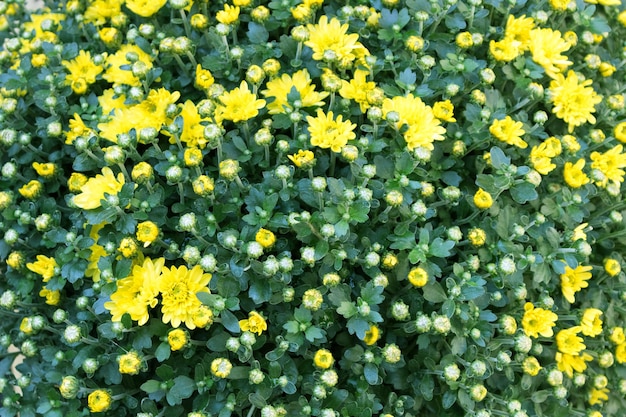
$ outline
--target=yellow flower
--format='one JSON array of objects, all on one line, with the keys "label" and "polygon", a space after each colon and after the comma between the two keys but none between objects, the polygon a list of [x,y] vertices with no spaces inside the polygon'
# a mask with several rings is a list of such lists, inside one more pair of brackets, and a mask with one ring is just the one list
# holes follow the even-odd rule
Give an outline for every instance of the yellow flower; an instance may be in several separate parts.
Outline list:
[{"label": "yellow flower", "polygon": [[521,52],[518,43],[506,38],[500,41],[491,40],[489,44],[489,49],[490,53],[496,61],[503,62],[509,62],[513,60],[519,56]]},{"label": "yellow flower", "polygon": [[482,210],[490,208],[492,206],[493,202],[492,196],[486,191],[481,188],[479,188],[474,195],[473,200],[476,207]]},{"label": "yellow flower", "polygon": [[583,329],[579,326],[575,326],[568,329],[564,329],[558,332],[555,339],[556,339],[557,348],[559,352],[568,354],[573,355],[578,355],[582,351],[586,349],[585,345],[582,337],[578,336],[578,333]]},{"label": "yellow flower", "polygon": [[142,161],[134,166],[131,172],[131,177],[133,181],[139,184],[143,184],[148,182],[153,176],[153,169],[151,165],[146,162]]},{"label": "yellow flower", "polygon": [[600,404],[600,406],[603,402],[608,400],[608,396],[609,390],[608,388],[596,389],[598,388],[591,388],[591,389],[588,394],[588,403],[593,406],[594,405]]},{"label": "yellow flower", "polygon": [[390,99],[388,98],[384,99],[382,107],[383,115],[387,120],[392,112],[398,116],[398,120],[394,126],[399,131],[405,123],[408,128],[403,134],[409,150],[414,150],[415,148],[422,147],[430,150],[434,150],[433,142],[444,140],[446,131],[445,127],[441,126],[440,120],[436,118],[431,107],[426,105],[419,97],[414,97],[411,93],[406,96],[396,96]]},{"label": "yellow flower", "polygon": [[80,50],[77,57],[70,61],[61,61],[62,65],[67,69],[69,73],[66,77],[65,82],[72,87],[73,91],[77,94],[84,94],[87,90],[87,86],[96,82],[96,78],[103,70],[102,65],[94,64],[90,51]]},{"label": "yellow flower", "polygon": [[193,181],[192,186],[195,194],[202,196],[208,196],[212,194],[215,187],[213,179],[205,175],[201,175]]},{"label": "yellow flower", "polygon": [[240,170],[239,162],[235,160],[231,159],[227,159],[219,162],[219,175],[230,181],[234,180],[238,176],[239,168]]},{"label": "yellow flower", "polygon": [[525,51],[529,49],[531,31],[535,28],[535,23],[533,17],[527,17],[524,15],[517,17],[509,14],[507,21],[505,31],[505,39],[512,41],[521,52]]},{"label": "yellow flower", "polygon": [[570,239],[573,243],[574,242],[578,240],[586,240],[587,238],[585,231],[591,230],[592,228],[587,229],[588,223],[583,223],[578,226],[572,231],[572,235]]},{"label": "yellow flower", "polygon": [[617,345],[622,344],[626,342],[626,335],[623,327],[613,327],[612,329],[611,327],[609,334],[609,338],[613,343]]},{"label": "yellow flower", "polygon": [[214,315],[212,310],[206,305],[202,305],[200,308],[193,313],[193,321],[197,328],[205,328],[213,323],[213,319]]},{"label": "yellow flower", "polygon": [[575,303],[575,293],[588,286],[587,280],[589,280],[592,276],[591,272],[592,268],[591,266],[584,266],[580,265],[573,269],[566,265],[565,268],[565,273],[560,274],[562,294],[569,303]]},{"label": "yellow flower", "polygon": [[172,329],[168,334],[167,338],[171,351],[177,351],[183,349],[187,345],[188,341],[188,336],[186,331],[182,329]]},{"label": "yellow flower", "polygon": [[596,151],[592,152],[590,157],[592,161],[591,168],[599,170],[603,174],[604,178],[595,182],[597,186],[605,187],[610,181],[619,185],[624,179],[626,164],[626,153],[622,153],[623,145],[619,144],[602,154]]},{"label": "yellow flower", "polygon": [[121,14],[121,6],[124,1],[122,0],[95,0],[89,4],[84,17],[86,23],[93,23],[98,26],[103,24],[114,16]]},{"label": "yellow flower", "polygon": [[366,345],[373,345],[379,340],[380,336],[380,329],[375,325],[371,325],[370,327],[365,333],[363,340]]},{"label": "yellow flower", "polygon": [[613,132],[614,133],[614,137],[619,141],[623,143],[626,143],[626,122],[621,122],[615,126]]},{"label": "yellow flower", "polygon": [[[196,104],[191,100],[187,100],[181,107],[181,111],[179,115],[183,120],[183,128],[180,134],[180,141],[191,147],[196,147],[202,149],[206,147],[207,140],[204,134],[204,127],[201,123],[207,120],[201,117],[198,111]],[[176,139],[167,131],[166,135],[170,136],[169,142],[173,144],[176,143]]]},{"label": "yellow flower", "polygon": [[257,99],[256,95],[248,89],[248,85],[246,81],[242,81],[240,86],[229,92],[224,92],[219,98],[220,103],[215,110],[215,119],[220,123],[224,120],[229,120],[235,123],[253,118],[259,114],[258,110],[263,108],[266,104],[266,101],[262,99]]},{"label": "yellow flower", "polygon": [[262,228],[255,234],[255,241],[260,244],[264,248],[269,248],[275,244],[276,238],[273,232],[266,229]]},{"label": "yellow flower", "polygon": [[66,133],[65,131],[66,137],[65,143],[69,145],[73,144],[78,137],[82,137],[88,139],[92,136],[96,135],[94,131],[85,125],[82,119],[78,113],[74,113],[73,118],[69,120],[69,126],[70,130]]},{"label": "yellow flower", "polygon": [[448,100],[436,102],[433,106],[433,113],[436,118],[442,121],[449,122],[456,122],[456,119],[454,117],[454,106],[449,99]]},{"label": "yellow flower", "polygon": [[555,359],[557,363],[557,368],[561,371],[566,373],[570,379],[574,376],[574,372],[581,373],[587,368],[586,362],[589,362],[593,358],[590,354],[586,353],[582,353],[581,355],[574,355],[560,352],[556,352]]},{"label": "yellow flower", "polygon": [[540,335],[544,337],[552,337],[554,333],[552,329],[556,324],[558,317],[554,312],[540,308],[535,308],[531,302],[527,302],[524,307],[525,312],[522,321],[522,326],[527,336],[536,338]]},{"label": "yellow flower", "polygon": [[461,48],[463,49],[467,49],[472,47],[474,43],[473,42],[472,34],[470,32],[464,31],[465,32],[460,32],[456,35],[455,40],[456,45]]},{"label": "yellow flower", "polygon": [[469,230],[468,234],[468,238],[470,242],[473,246],[478,247],[483,246],[486,242],[486,237],[487,239],[486,233],[483,229],[477,228],[473,228]]},{"label": "yellow flower", "polygon": [[73,202],[78,207],[87,210],[95,209],[101,206],[101,200],[106,198],[105,194],[112,195],[117,195],[121,190],[125,182],[124,175],[120,173],[115,177],[112,171],[108,166],[101,169],[102,175],[99,174],[92,178],[88,179],[87,183],[81,187],[81,193],[73,197]]},{"label": "yellow flower", "polygon": [[561,54],[569,49],[571,45],[561,37],[561,32],[546,28],[538,28],[530,31],[529,47],[533,61],[542,66],[549,77],[553,78],[564,69],[573,63]]},{"label": "yellow flower", "polygon": [[179,327],[182,322],[190,329],[196,328],[193,318],[193,312],[198,309],[202,305],[196,294],[200,292],[208,293],[209,290],[207,286],[211,278],[211,274],[205,273],[199,265],[194,266],[190,271],[185,265],[178,267],[164,267],[159,282],[159,288],[162,298],[161,302],[162,306],[161,310],[163,314],[162,319],[164,323],[170,323],[174,327]]},{"label": "yellow flower", "polygon": [[595,112],[595,105],[602,101],[602,97],[595,92],[591,85],[593,80],[585,80],[581,82],[575,72],[570,70],[566,77],[559,73],[554,76],[549,88],[548,93],[549,101],[553,104],[552,113],[568,124],[568,130],[571,134],[575,127],[579,126],[585,123],[595,123],[597,119],[591,114]]},{"label": "yellow flower", "polygon": [[287,156],[293,162],[296,167],[306,169],[315,166],[315,156],[313,152],[309,150],[300,150],[295,154]]},{"label": "yellow flower", "polygon": [[585,165],[585,160],[581,157],[576,163],[566,162],[564,166],[563,174],[564,180],[569,187],[574,188],[579,188],[586,184],[590,182],[589,177],[584,173],[583,169]]},{"label": "yellow flower", "polygon": [[119,373],[124,374],[135,375],[139,373],[141,366],[142,361],[137,352],[131,351],[118,357]]},{"label": "yellow flower", "polygon": [[143,63],[148,70],[153,68],[152,57],[136,45],[127,45],[120,46],[114,54],[107,56],[105,63],[106,70],[102,78],[115,85],[121,85],[140,86],[142,81],[133,74],[129,67],[134,63],[128,60],[129,53],[137,56],[137,62]]},{"label": "yellow flower", "polygon": [[5,263],[13,269],[17,270],[21,269],[24,265],[24,257],[22,253],[20,252],[11,252],[7,258]]},{"label": "yellow flower", "polygon": [[425,286],[428,282],[429,277],[427,271],[420,267],[414,267],[409,271],[408,275],[408,279],[411,284],[416,287],[421,287]]},{"label": "yellow flower", "polygon": [[329,350],[325,349],[318,349],[314,355],[313,361],[315,366],[321,369],[328,369],[333,365],[334,361],[332,354]]},{"label": "yellow flower", "polygon": [[249,331],[258,335],[261,335],[263,331],[267,330],[267,324],[264,318],[256,311],[253,311],[248,314],[248,319],[240,320],[239,323],[240,329],[243,331]]},{"label": "yellow flower", "polygon": [[293,88],[299,94],[300,108],[317,107],[324,105],[324,99],[330,94],[327,92],[316,92],[308,71],[306,69],[302,69],[291,76],[287,74],[282,74],[281,77],[277,77],[267,82],[266,89],[261,92],[267,98],[274,98],[274,100],[267,104],[268,113],[273,114],[285,113],[294,110],[293,105],[287,97],[291,94]]},{"label": "yellow flower", "polygon": [[355,60],[364,58],[369,55],[369,51],[358,41],[358,34],[347,34],[349,24],[343,24],[337,19],[333,17],[330,21],[326,15],[322,15],[316,25],[308,24],[309,38],[304,44],[308,46],[313,50],[313,59],[317,61],[324,60],[337,61],[342,68],[348,68]]},{"label": "yellow flower", "polygon": [[551,159],[561,154],[562,149],[560,141],[554,137],[550,137],[537,146],[533,146],[529,158],[534,169],[542,175],[546,175],[557,167],[551,161]]},{"label": "yellow flower", "polygon": [[599,4],[605,6],[617,6],[621,5],[621,0],[585,0],[586,3],[595,4]]},{"label": "yellow flower", "polygon": [[594,308],[587,308],[584,312],[581,321],[582,334],[590,337],[594,337],[602,333],[602,321],[600,317],[603,315],[602,311]]},{"label": "yellow flower", "polygon": [[159,229],[157,225],[151,221],[145,221],[137,224],[137,229],[136,236],[137,240],[143,243],[146,248],[159,237]]},{"label": "yellow flower", "polygon": [[217,358],[212,361],[211,366],[211,371],[213,375],[219,378],[226,378],[230,375],[232,368],[232,364],[228,359],[224,358]]},{"label": "yellow flower", "polygon": [[150,318],[149,308],[154,308],[158,302],[157,297],[159,293],[158,284],[165,261],[163,257],[155,260],[146,257],[141,265],[134,265],[130,275],[117,281],[117,289],[110,297],[110,301],[105,303],[104,307],[109,310],[112,316],[112,321],[119,322],[124,314],[129,314],[132,320],[136,320],[140,326],[145,324]]},{"label": "yellow flower", "polygon": [[493,121],[489,128],[490,133],[497,139],[510,145],[516,146],[522,149],[524,149],[529,145],[520,137],[526,133],[523,128],[523,122],[514,121],[508,114],[504,119],[497,119]]},{"label": "yellow flower", "polygon": [[626,343],[621,343],[616,347],[615,356],[616,360],[621,364],[626,363]]},{"label": "yellow flower", "polygon": [[88,404],[89,410],[93,413],[104,412],[108,410],[111,406],[112,398],[110,394],[105,390],[101,389],[97,389],[88,394]]},{"label": "yellow flower", "polygon": [[621,266],[618,260],[612,258],[608,258],[604,260],[604,264],[603,264],[605,272],[610,276],[613,277],[618,275],[621,271]]},{"label": "yellow flower", "polygon": [[202,68],[202,67],[199,63],[196,68],[195,83],[194,85],[199,89],[206,90],[214,84],[214,78],[211,72],[207,69]]},{"label": "yellow flower", "polygon": [[37,174],[44,178],[49,178],[53,177],[56,173],[57,169],[56,165],[53,163],[43,163],[33,162],[32,166],[36,170]]},{"label": "yellow flower", "polygon": [[570,0],[550,0],[549,2],[551,7],[555,10],[558,11],[563,11],[567,10],[568,5],[570,2]]},{"label": "yellow flower", "polygon": [[126,0],[125,4],[128,8],[131,11],[137,15],[144,17],[150,17],[157,13],[167,2],[167,0]]},{"label": "yellow flower", "polygon": [[365,113],[371,104],[367,97],[376,87],[376,82],[367,82],[367,77],[369,71],[358,69],[354,72],[354,77],[349,81],[341,80],[342,86],[339,91],[340,95],[344,98],[353,100],[359,104],[361,112]]},{"label": "yellow flower", "polygon": [[45,303],[52,306],[55,306],[59,304],[61,294],[60,291],[56,290],[50,290],[44,287],[40,290],[39,294],[40,296],[45,298]]},{"label": "yellow flower", "polygon": [[524,373],[529,375],[532,376],[536,376],[542,368],[539,362],[536,357],[530,356],[526,358],[525,358],[523,362],[522,363],[522,369]]},{"label": "yellow flower", "polygon": [[319,108],[316,117],[307,116],[308,128],[311,139],[311,144],[325,149],[329,148],[334,152],[341,152],[341,148],[347,144],[348,140],[353,140],[356,136],[353,131],[357,126],[348,120],[344,121],[342,115],[338,115],[336,119],[333,118],[333,112],[329,111],[327,115]]},{"label": "yellow flower", "polygon": [[47,282],[53,277],[58,266],[57,262],[54,258],[43,255],[37,255],[37,261],[26,265],[29,270],[38,274],[42,276],[43,282]]},{"label": "yellow flower", "polygon": [[216,20],[221,23],[226,25],[230,25],[235,23],[238,21],[240,12],[240,7],[236,6],[232,6],[228,4],[224,4],[224,9],[217,12],[216,16]]},{"label": "yellow flower", "polygon": [[30,317],[24,317],[21,321],[20,323],[19,330],[26,335],[30,335],[33,333],[32,322],[32,318]]},{"label": "yellow flower", "polygon": [[32,200],[36,199],[40,194],[42,189],[42,185],[40,181],[36,180],[32,180],[18,189],[19,193],[26,199]]}]

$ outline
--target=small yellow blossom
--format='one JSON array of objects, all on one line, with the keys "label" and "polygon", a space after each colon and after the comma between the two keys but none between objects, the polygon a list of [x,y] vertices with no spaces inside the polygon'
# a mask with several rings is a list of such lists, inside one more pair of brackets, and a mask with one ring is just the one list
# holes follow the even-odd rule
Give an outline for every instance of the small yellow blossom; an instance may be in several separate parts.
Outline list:
[{"label": "small yellow blossom", "polygon": [[316,351],[313,359],[315,366],[321,369],[328,369],[333,365],[334,361],[332,354],[329,350],[325,349],[320,349]]},{"label": "small yellow blossom", "polygon": [[227,378],[230,374],[232,370],[232,363],[228,359],[224,358],[217,358],[212,361],[211,366],[211,373],[215,376],[219,378]]},{"label": "small yellow blossom", "polygon": [[110,407],[112,402],[112,398],[110,394],[105,390],[101,389],[97,389],[88,394],[88,404],[89,410],[93,413],[106,412]]},{"label": "small yellow blossom", "polygon": [[608,258],[604,260],[604,264],[603,264],[605,272],[610,276],[613,277],[617,276],[621,271],[621,266],[618,260],[617,260],[613,258]]},{"label": "small yellow blossom", "polygon": [[139,355],[136,351],[131,351],[118,357],[119,373],[124,374],[134,375],[138,374],[141,368],[142,361]]},{"label": "small yellow blossom", "polygon": [[167,338],[169,346],[172,351],[177,351],[183,349],[187,345],[188,341],[188,336],[186,331],[182,329],[172,329],[168,334]]},{"label": "small yellow blossom", "polygon": [[258,335],[261,335],[263,331],[267,330],[267,324],[264,318],[256,311],[253,311],[248,314],[248,319],[240,320],[239,323],[240,329],[243,331],[249,331]]},{"label": "small yellow blossom", "polygon": [[484,210],[490,208],[493,204],[493,200],[491,194],[481,188],[479,188],[474,195],[473,201],[477,208]]},{"label": "small yellow blossom", "polygon": [[429,277],[427,271],[420,267],[414,267],[409,271],[408,275],[408,279],[411,284],[416,287],[421,287],[425,286],[428,282]]},{"label": "small yellow blossom", "polygon": [[264,248],[269,248],[273,246],[276,241],[276,237],[272,231],[262,228],[255,234],[255,241],[260,244]]}]

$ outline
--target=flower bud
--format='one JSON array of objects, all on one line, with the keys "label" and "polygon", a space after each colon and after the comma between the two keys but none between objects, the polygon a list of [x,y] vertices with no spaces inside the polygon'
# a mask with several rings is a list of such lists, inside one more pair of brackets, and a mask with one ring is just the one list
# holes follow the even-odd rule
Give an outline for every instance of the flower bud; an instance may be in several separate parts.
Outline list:
[{"label": "flower bud", "polygon": [[59,390],[62,397],[66,399],[72,399],[76,397],[79,391],[80,386],[79,382],[77,378],[73,376],[64,376],[59,386]]}]

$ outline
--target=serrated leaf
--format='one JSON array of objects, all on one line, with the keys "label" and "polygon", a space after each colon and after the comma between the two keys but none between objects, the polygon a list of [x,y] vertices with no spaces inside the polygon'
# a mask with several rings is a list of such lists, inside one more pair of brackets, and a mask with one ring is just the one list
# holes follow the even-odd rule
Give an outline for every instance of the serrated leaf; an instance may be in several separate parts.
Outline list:
[{"label": "serrated leaf", "polygon": [[182,400],[191,397],[194,392],[196,388],[195,381],[191,378],[183,375],[179,375],[174,380],[174,384],[171,389],[167,392],[166,397],[167,401],[169,405],[177,405],[182,403]]},{"label": "serrated leaf", "polygon": [[440,238],[436,238],[429,244],[429,254],[436,257],[443,258],[447,257],[451,255],[451,250],[455,245],[454,241],[448,240],[444,240]]},{"label": "serrated leaf", "polygon": [[440,283],[435,281],[428,284],[422,288],[423,292],[424,299],[432,303],[439,303],[443,302],[447,300],[447,296],[443,288]]}]

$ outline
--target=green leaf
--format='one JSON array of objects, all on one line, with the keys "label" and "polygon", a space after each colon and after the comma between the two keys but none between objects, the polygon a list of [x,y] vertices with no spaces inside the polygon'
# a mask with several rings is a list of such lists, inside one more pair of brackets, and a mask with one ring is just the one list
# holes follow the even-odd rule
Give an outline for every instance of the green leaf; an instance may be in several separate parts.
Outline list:
[{"label": "green leaf", "polygon": [[349,318],[353,316],[357,313],[357,308],[353,302],[347,301],[343,301],[340,306],[336,309],[337,313],[341,314],[344,318]]},{"label": "green leaf", "polygon": [[538,194],[533,184],[526,182],[522,182],[522,183],[515,185],[510,191],[512,197],[517,203],[521,204],[525,204],[526,202],[535,200],[538,198]]},{"label": "green leaf", "polygon": [[448,240],[444,241],[443,239],[439,238],[435,238],[429,246],[429,254],[436,257],[443,258],[447,257],[451,255],[450,251],[455,245],[454,241]]},{"label": "green leaf", "polygon": [[378,370],[377,366],[372,363],[367,363],[364,368],[364,376],[369,385],[375,385],[379,384],[379,377]]},{"label": "green leaf", "polygon": [[150,394],[158,391],[161,390],[161,382],[160,382],[156,380],[148,380],[140,386],[140,389],[148,394]]},{"label": "green leaf", "polygon": [[305,338],[309,341],[313,343],[317,340],[325,340],[325,332],[317,327],[313,326],[310,326],[305,332]]},{"label": "green leaf", "polygon": [[510,164],[511,159],[507,157],[502,149],[498,147],[492,147],[490,151],[491,159],[491,163],[494,169],[496,170],[508,167]]},{"label": "green leaf", "polygon": [[234,314],[227,310],[225,310],[220,313],[221,321],[222,319],[222,324],[226,329],[232,333],[240,333],[239,321]]},{"label": "green leaf", "polygon": [[264,44],[269,38],[269,33],[265,27],[261,24],[254,22],[250,22],[248,25],[248,29],[247,36],[250,41],[254,44]]},{"label": "green leaf", "polygon": [[196,385],[195,381],[191,378],[183,375],[179,375],[174,380],[174,384],[171,389],[167,392],[166,397],[167,401],[169,405],[177,405],[182,403],[182,400],[191,397],[196,389]]},{"label": "green leaf", "polygon": [[432,303],[440,303],[447,300],[447,296],[443,288],[440,283],[435,281],[428,284],[422,288],[424,297],[424,299]]},{"label": "green leaf", "polygon": [[258,305],[269,301],[272,293],[270,285],[268,280],[262,279],[256,279],[251,282],[250,287],[248,293],[251,299]]},{"label": "green leaf", "polygon": [[442,405],[444,409],[448,409],[452,407],[456,401],[457,399],[457,393],[452,390],[448,390],[444,392],[442,399]]},{"label": "green leaf", "polygon": [[464,354],[467,349],[467,345],[466,338],[461,336],[455,336],[451,342],[451,353],[454,355],[460,356]]},{"label": "green leaf", "polygon": [[434,380],[433,379],[430,375],[427,375],[422,378],[420,385],[419,383],[419,390],[425,400],[429,401],[433,399],[434,384]]},{"label": "green leaf", "polygon": [[160,362],[162,362],[168,359],[169,359],[171,353],[171,349],[168,342],[162,342],[157,348],[155,351],[155,358]]}]

